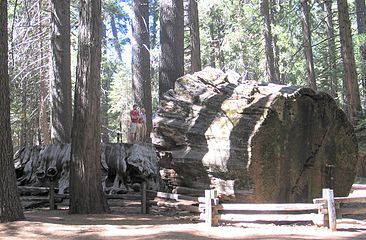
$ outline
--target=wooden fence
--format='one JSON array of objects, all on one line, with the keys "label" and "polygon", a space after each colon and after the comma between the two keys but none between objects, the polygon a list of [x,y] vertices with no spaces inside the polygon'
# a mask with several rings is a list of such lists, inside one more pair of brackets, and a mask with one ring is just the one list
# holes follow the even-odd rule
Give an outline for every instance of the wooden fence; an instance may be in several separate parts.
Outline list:
[{"label": "wooden fence", "polygon": [[[53,183],[51,182],[50,187],[23,187],[25,186],[18,187],[18,190],[21,194],[21,198],[22,202],[32,202],[31,207],[37,207],[47,205],[49,204],[50,210],[57,209],[57,206],[63,204],[65,200],[69,200],[69,194],[58,194]],[[141,185],[141,189],[140,193],[115,194],[106,194],[105,196],[108,200],[117,199],[129,201],[139,201],[141,204],[141,213],[146,214],[148,211],[149,205],[149,201],[155,198],[156,192],[155,194],[150,191],[146,190],[146,184],[144,181]]]},{"label": "wooden fence", "polygon": [[[257,221],[266,222],[299,222],[310,221],[319,226],[327,226],[331,231],[336,231],[336,220],[341,218],[345,215],[355,215],[366,214],[366,204],[362,205],[362,203],[366,203],[366,194],[361,191],[366,191],[366,185],[356,184],[353,185],[350,196],[346,197],[334,197],[332,189],[323,189],[322,197],[314,199],[313,203],[253,204],[230,204],[220,203],[219,199],[215,190],[205,190],[205,197],[193,197],[180,194],[176,194],[152,191],[146,189],[146,184],[142,183],[140,194],[120,194],[106,195],[106,199],[118,199],[130,201],[132,200],[141,202],[141,213],[146,214],[150,205],[154,202],[158,206],[168,207],[193,213],[200,213],[200,217],[208,226],[218,226],[220,222],[253,222]],[[56,194],[53,186],[51,184],[50,189],[31,187],[34,191],[42,193],[49,193],[49,197],[27,196],[23,198],[29,198],[29,202],[33,199],[40,200],[44,203],[49,201],[50,209],[55,209],[56,205],[64,200],[69,198],[69,194]],[[359,190],[360,194],[354,194]]]},{"label": "wooden fence", "polygon": [[310,221],[319,226],[326,226],[332,231],[336,231],[336,219],[342,218],[342,215],[348,214],[353,215],[362,214],[366,214],[366,208],[358,206],[346,206],[350,203],[366,203],[366,196],[348,197],[334,197],[333,190],[329,189],[323,189],[322,198],[313,199],[313,203],[269,204],[228,204],[220,203],[215,190],[205,190],[205,198],[199,198],[200,203],[199,207],[201,220],[204,220],[208,226],[218,226],[220,222],[253,222],[257,221],[266,222],[297,222]]},{"label": "wooden fence", "polygon": [[[116,199],[128,201],[140,201],[141,205],[141,213],[145,214],[148,212],[149,206],[154,205],[161,207],[173,208],[177,210],[190,212],[193,213],[199,213],[198,208],[198,197],[194,197],[180,194],[177,194],[147,190],[147,185],[143,182],[141,185],[141,189],[140,193],[112,194],[107,194],[105,195],[108,200]],[[69,199],[69,194],[57,194],[57,190],[51,181],[50,187],[26,187],[24,186],[18,187],[18,191],[24,196],[21,196],[22,201],[27,202],[33,202],[32,207],[37,207],[47,205],[49,205],[51,211],[58,208],[56,207],[65,203],[65,201]]]}]

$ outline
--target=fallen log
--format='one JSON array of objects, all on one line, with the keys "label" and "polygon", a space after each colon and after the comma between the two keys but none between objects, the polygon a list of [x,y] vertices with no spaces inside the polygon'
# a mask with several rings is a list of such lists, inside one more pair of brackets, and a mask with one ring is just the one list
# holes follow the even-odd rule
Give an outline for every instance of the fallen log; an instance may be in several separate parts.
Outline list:
[{"label": "fallen log", "polygon": [[250,202],[311,202],[313,198],[319,197],[323,188],[333,188],[336,196],[347,196],[355,177],[358,153],[356,137],[352,126],[345,114],[328,94],[305,88],[272,84],[263,84],[253,81],[243,81],[239,74],[207,68],[205,70],[179,78],[175,83],[175,88],[165,93],[160,102],[154,123],[153,142],[160,152],[165,152],[165,165],[170,166],[183,179],[179,186],[200,189],[216,188],[220,196],[228,196]]}]

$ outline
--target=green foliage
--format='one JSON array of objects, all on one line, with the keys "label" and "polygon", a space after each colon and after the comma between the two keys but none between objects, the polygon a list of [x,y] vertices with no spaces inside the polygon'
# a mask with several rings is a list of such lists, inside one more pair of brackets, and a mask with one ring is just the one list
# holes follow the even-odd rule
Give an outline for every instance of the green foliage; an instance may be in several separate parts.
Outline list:
[{"label": "green foliage", "polygon": [[[224,0],[220,1],[200,0],[199,5],[202,59],[204,66],[211,65],[213,56],[216,57],[216,67],[220,67],[218,63],[218,51],[222,51],[225,59],[224,68],[232,69],[257,81],[265,81],[266,59],[264,49],[264,39],[263,35],[264,27],[263,19],[260,13],[260,1],[236,1]],[[303,45],[303,33],[301,23],[300,1],[277,1],[275,6],[271,0],[270,6],[272,17],[272,34],[277,40],[276,44],[279,50],[279,61],[280,81],[285,84],[307,86],[307,76]],[[334,30],[335,50],[332,58],[335,62],[336,69],[329,68],[329,52],[326,21],[327,17],[323,1],[310,1],[311,33],[317,85],[319,90],[330,93],[330,75],[335,74],[337,81],[337,100],[339,104],[343,104],[343,71],[340,47],[337,8],[336,2],[332,4]],[[363,61],[360,51],[360,46],[366,43],[365,37],[353,34],[353,41],[357,67],[361,80],[366,73],[364,69],[366,65]],[[356,21],[354,1],[348,4],[354,34],[356,28]],[[219,46],[215,43],[219,42]]]},{"label": "green foliage", "polygon": [[[200,24],[201,52],[203,67],[210,65],[213,59],[217,68],[232,69],[252,80],[266,81],[266,60],[264,48],[264,22],[260,12],[260,1],[246,0],[235,1],[231,0],[198,0]],[[32,142],[37,138],[39,87],[39,43],[35,40],[38,34],[37,19],[37,0],[21,1],[9,0],[9,59],[9,68],[11,79],[12,100],[11,105],[11,116],[14,139],[19,139],[22,131],[31,136]],[[125,50],[131,43],[129,36],[131,4],[132,0],[105,0],[102,7],[104,31],[102,45],[103,43],[102,76],[103,110],[108,117],[108,127],[111,137],[111,141],[115,141],[117,132],[122,131],[125,141],[128,124],[128,113],[133,101],[131,67],[131,57],[129,51]],[[300,1],[269,1],[277,4],[271,6],[272,20],[272,34],[277,39],[276,43],[279,51],[279,69],[281,77],[280,81],[285,84],[305,86],[307,82],[306,67],[303,46],[303,35],[300,18]],[[338,103],[343,105],[343,71],[340,50],[339,34],[336,2],[333,3],[333,19],[336,49],[333,57],[336,63],[336,69],[332,70],[329,66],[329,53],[326,26],[326,13],[322,1],[310,1],[311,25],[314,60],[318,90],[330,92],[330,74],[335,74],[337,78],[338,92]],[[150,0],[151,71],[153,106],[154,111],[158,104],[159,30],[158,0]],[[360,81],[366,74],[366,63],[362,55],[361,46],[366,46],[366,34],[360,35],[356,34],[356,19],[354,1],[348,1],[350,5],[350,13],[353,31],[353,40],[356,63]],[[72,80],[75,81],[78,26],[78,1],[71,1]],[[44,33],[48,33],[47,19],[49,11],[47,1],[43,0]],[[48,42],[44,41],[43,55],[47,60]],[[44,64],[44,74],[48,77],[48,65]],[[361,94],[365,100],[366,90],[361,87]],[[28,126],[26,130],[21,128],[25,120]],[[186,47],[189,43],[188,38],[189,34],[186,34]],[[123,125],[120,130],[120,119]],[[112,32],[114,26],[117,32]],[[185,63],[190,63],[188,58]],[[362,126],[366,124],[359,122]],[[13,6],[17,2],[17,7]]]},{"label": "green foliage", "polygon": [[[125,64],[120,64],[116,67],[116,71],[111,78],[112,81],[111,86],[109,98],[110,100],[110,107],[108,111],[108,118],[110,119],[109,126],[110,130],[111,129],[115,131],[111,131],[112,135],[112,140],[117,138],[116,132],[122,132],[122,139],[125,143],[127,140],[127,131],[129,124],[129,112],[133,105],[132,82],[131,84],[132,75],[130,69]],[[119,126],[121,122],[121,127]]]}]

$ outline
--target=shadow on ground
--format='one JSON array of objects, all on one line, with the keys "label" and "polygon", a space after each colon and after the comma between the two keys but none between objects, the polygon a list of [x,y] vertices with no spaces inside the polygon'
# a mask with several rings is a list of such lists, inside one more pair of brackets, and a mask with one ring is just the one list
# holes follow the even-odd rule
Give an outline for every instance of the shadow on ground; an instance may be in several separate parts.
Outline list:
[{"label": "shadow on ground", "polygon": [[75,239],[79,240],[84,239],[92,240],[106,239],[110,240],[119,239],[135,239],[139,240],[152,239],[191,239],[195,240],[212,239],[327,239],[366,239],[366,222],[358,220],[354,222],[350,221],[346,223],[338,224],[338,232],[331,232],[325,228],[320,228],[313,225],[282,225],[251,223],[242,224],[229,224],[216,227],[207,227],[204,223],[198,222],[191,218],[187,217],[134,214],[111,214],[89,215],[72,215],[68,214],[67,210],[60,210],[52,211],[39,209],[25,212],[27,220],[12,223],[0,224],[0,239],[15,240],[35,239],[39,240],[52,239]]}]

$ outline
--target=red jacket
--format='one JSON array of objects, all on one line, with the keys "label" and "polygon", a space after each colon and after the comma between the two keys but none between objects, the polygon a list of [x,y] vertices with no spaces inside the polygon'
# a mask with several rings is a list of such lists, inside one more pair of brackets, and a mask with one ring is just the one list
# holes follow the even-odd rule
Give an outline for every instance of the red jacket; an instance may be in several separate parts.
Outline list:
[{"label": "red jacket", "polygon": [[130,111],[131,122],[136,123],[140,122],[139,121],[139,113],[137,109],[136,110],[134,109]]}]

